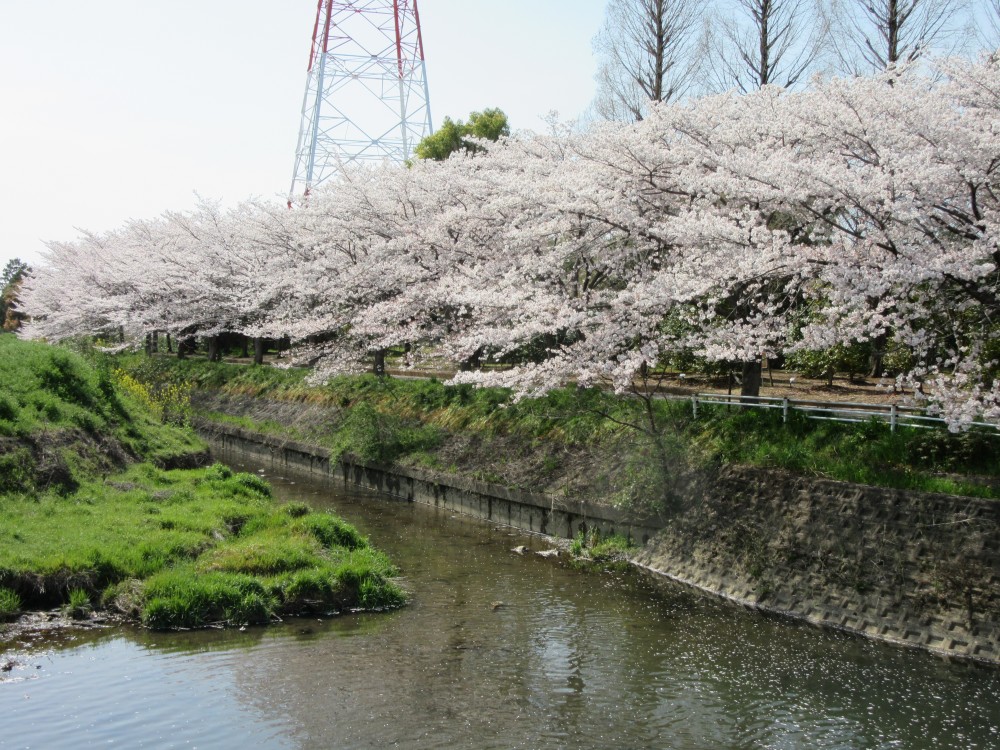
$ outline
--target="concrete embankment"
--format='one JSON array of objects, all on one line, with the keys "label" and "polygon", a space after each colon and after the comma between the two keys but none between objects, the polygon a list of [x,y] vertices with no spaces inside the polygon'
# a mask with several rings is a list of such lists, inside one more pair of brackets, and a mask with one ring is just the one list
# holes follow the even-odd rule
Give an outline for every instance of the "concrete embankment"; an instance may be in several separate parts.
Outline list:
[{"label": "concrete embankment", "polygon": [[521,491],[460,476],[407,467],[384,467],[348,459],[331,463],[328,449],[267,436],[232,426],[205,422],[198,427],[219,452],[247,453],[271,462],[277,470],[329,476],[458,513],[556,537],[571,538],[586,530],[623,534],[644,545],[634,558],[639,566],[743,605],[874,638],[960,658],[1000,665],[1000,504],[992,501],[867,487],[755,469],[731,468],[714,475],[686,480],[680,509],[666,518],[636,518],[619,509],[590,502]]},{"label": "concrete embankment", "polygon": [[376,465],[348,456],[332,463],[328,449],[257,433],[232,426],[203,422],[198,424],[199,431],[217,450],[250,454],[270,462],[282,470],[334,477],[398,497],[536,533],[562,538],[574,538],[580,533],[596,530],[603,536],[621,534],[641,544],[647,543],[662,526],[662,520],[652,517],[642,518],[610,506],[520,490],[456,475],[409,467]]}]

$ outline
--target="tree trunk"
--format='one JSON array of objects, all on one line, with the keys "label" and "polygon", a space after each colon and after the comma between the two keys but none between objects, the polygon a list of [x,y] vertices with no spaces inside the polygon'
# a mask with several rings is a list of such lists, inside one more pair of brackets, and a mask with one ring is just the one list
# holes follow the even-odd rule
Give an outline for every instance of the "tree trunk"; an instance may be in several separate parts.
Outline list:
[{"label": "tree trunk", "polygon": [[480,369],[482,365],[481,359],[484,349],[480,347],[467,359],[459,363],[459,369],[462,371],[467,371],[475,369]]},{"label": "tree trunk", "polygon": [[207,341],[207,350],[208,360],[212,362],[221,360],[220,354],[219,341],[219,336],[210,336]]},{"label": "tree trunk", "polygon": [[884,368],[883,363],[885,353],[888,340],[888,335],[884,333],[876,337],[872,341],[872,349],[869,360],[869,368],[868,377],[875,378],[881,377]]},{"label": "tree trunk", "polygon": [[166,335],[166,344],[168,353],[173,353],[172,342],[171,336],[169,332]]},{"label": "tree trunk", "polygon": [[146,356],[151,356],[153,352],[152,334],[147,333],[145,337],[145,352]]},{"label": "tree trunk", "polygon": [[254,365],[262,365],[263,363],[265,351],[265,339],[262,337],[256,337],[253,339],[254,351],[254,359],[253,361]]},{"label": "tree trunk", "polygon": [[757,358],[756,360],[743,363],[741,391],[741,402],[748,403],[754,403],[753,399],[759,397],[762,383],[762,368],[761,359]]},{"label": "tree trunk", "polygon": [[[244,358],[249,358],[249,353],[248,349],[250,338],[244,335],[241,338],[241,346],[242,344],[241,357]],[[256,351],[256,339],[254,339],[255,345],[255,353]],[[255,364],[259,364],[259,363],[255,361]]]},{"label": "tree trunk", "polygon": [[374,359],[373,372],[376,376],[383,377],[385,376],[385,349],[379,349],[374,354]]}]

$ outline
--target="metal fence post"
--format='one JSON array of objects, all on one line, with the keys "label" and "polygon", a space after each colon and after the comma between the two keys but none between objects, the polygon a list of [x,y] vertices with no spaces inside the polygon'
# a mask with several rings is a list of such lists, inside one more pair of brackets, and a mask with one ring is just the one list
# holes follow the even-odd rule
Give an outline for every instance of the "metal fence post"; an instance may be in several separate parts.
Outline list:
[{"label": "metal fence post", "polygon": [[783,423],[787,424],[788,419],[789,401],[787,397],[782,398],[782,413]]},{"label": "metal fence post", "polygon": [[896,430],[898,419],[898,409],[896,404],[891,404],[890,409],[890,431],[894,433]]},{"label": "metal fence post", "polygon": [[697,420],[698,414],[698,398],[697,394],[692,395],[693,418]]}]

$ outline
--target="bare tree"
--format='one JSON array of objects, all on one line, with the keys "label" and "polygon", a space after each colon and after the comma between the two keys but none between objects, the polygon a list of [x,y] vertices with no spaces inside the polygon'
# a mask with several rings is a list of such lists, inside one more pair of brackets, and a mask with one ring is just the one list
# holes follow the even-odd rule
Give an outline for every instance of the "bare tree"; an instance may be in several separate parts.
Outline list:
[{"label": "bare tree", "polygon": [[976,9],[980,11],[983,22],[979,24],[976,30],[981,43],[988,51],[993,52],[1000,48],[1000,0],[980,0]]},{"label": "bare tree", "polygon": [[735,14],[721,12],[716,15],[707,31],[707,46],[714,64],[707,70],[709,88],[720,90],[736,89],[746,93],[770,84],[791,87],[804,78],[814,67],[820,57],[830,27],[825,14],[815,0],[735,0]]},{"label": "bare tree", "polygon": [[956,52],[956,29],[954,25],[967,5],[965,0],[834,0],[832,16],[835,20],[832,38],[841,69],[845,72],[858,75],[881,71],[889,67],[914,62],[932,48],[942,46],[949,51]]},{"label": "bare tree", "polygon": [[704,4],[698,0],[611,0],[607,9],[604,25],[594,41],[594,49],[602,60],[597,76],[598,90],[594,105],[598,114],[606,119],[639,121],[645,117],[650,101],[667,102],[683,97],[697,79],[695,46]]}]

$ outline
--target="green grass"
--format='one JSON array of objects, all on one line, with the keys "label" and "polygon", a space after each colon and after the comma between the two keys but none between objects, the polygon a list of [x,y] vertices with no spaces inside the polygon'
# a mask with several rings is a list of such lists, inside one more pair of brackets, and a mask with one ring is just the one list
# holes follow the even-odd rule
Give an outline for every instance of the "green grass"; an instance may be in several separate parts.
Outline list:
[{"label": "green grass", "polygon": [[109,478],[89,481],[70,497],[50,494],[34,498],[5,498],[0,506],[0,587],[13,592],[29,607],[65,606],[71,612],[83,612],[84,602],[96,602],[155,628],[192,627],[218,622],[236,624],[265,622],[277,615],[304,612],[329,612],[358,607],[399,605],[405,598],[392,580],[397,570],[352,527],[334,516],[298,506],[290,513],[273,502],[269,485],[254,474],[233,473],[222,465],[198,470],[160,470],[145,464]]},{"label": "green grass", "polygon": [[275,503],[270,485],[256,474],[236,473],[221,464],[201,469],[174,468],[203,460],[206,446],[186,425],[184,404],[174,403],[185,388],[152,388],[116,367],[119,363],[95,354],[89,359],[64,349],[0,336],[0,619],[11,619],[24,609],[60,607],[71,617],[85,617],[98,605],[155,628],[197,627],[213,623],[262,623],[284,614],[398,606],[406,597],[393,580],[398,571],[352,527],[327,513],[316,513],[300,503],[285,509]]},{"label": "green grass", "polygon": [[604,569],[619,570],[627,569],[630,565],[629,554],[636,546],[633,542],[623,535],[616,534],[603,539],[598,533],[585,534],[581,531],[570,545],[570,553],[574,563],[581,568],[599,567]]},{"label": "green grass", "polygon": [[63,608],[64,613],[69,616],[75,618],[84,618],[90,615],[93,609],[89,593],[83,589],[76,588],[69,591],[67,600]]},{"label": "green grass", "polygon": [[[307,371],[155,358],[133,358],[131,367],[162,380],[178,378],[231,394],[323,404],[343,410],[339,424],[311,433],[298,431],[293,437],[374,461],[394,461],[436,467],[449,465],[434,454],[450,433],[473,433],[488,443],[494,436],[514,437],[524,442],[549,441],[571,449],[594,445],[610,452],[629,442],[633,444],[617,470],[617,489],[608,500],[628,506],[657,495],[664,478],[649,468],[654,458],[650,440],[638,440],[621,422],[642,422],[641,402],[593,389],[562,388],[539,398],[512,403],[509,391],[465,386],[447,387],[435,380],[405,380],[367,375],[336,378],[321,387],[306,383]],[[1000,437],[979,430],[954,435],[943,429],[921,430],[903,427],[893,434],[884,423],[851,424],[811,420],[795,415],[784,425],[778,412],[702,407],[696,421],[687,402],[659,400],[652,402],[665,451],[676,465],[711,469],[725,463],[782,469],[805,475],[896,488],[1000,499],[1000,472]],[[283,434],[281,426],[209,414],[213,418],[273,434]],[[965,477],[986,477],[985,483]]]},{"label": "green grass", "polygon": [[16,617],[21,613],[22,605],[20,597],[11,589],[0,587],[0,622],[12,619]]},{"label": "green grass", "polygon": [[21,342],[11,335],[0,335],[0,494],[44,492],[51,490],[64,493],[73,492],[86,476],[121,468],[131,460],[146,460],[165,466],[182,464],[205,451],[205,444],[190,430],[157,420],[117,385],[109,363],[105,359],[94,365],[68,350],[32,342]]},{"label": "green grass", "polygon": [[785,425],[778,413],[752,410],[728,412],[720,408],[689,427],[688,432],[693,444],[715,461],[778,468],[802,474],[871,485],[990,498],[1000,497],[1000,489],[966,479],[962,476],[1000,477],[1000,436],[979,430],[956,434],[940,429],[899,428],[893,433],[886,423],[875,421],[859,424],[812,420],[793,414]]}]

